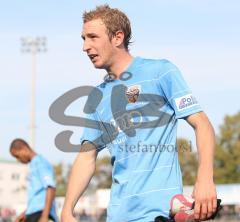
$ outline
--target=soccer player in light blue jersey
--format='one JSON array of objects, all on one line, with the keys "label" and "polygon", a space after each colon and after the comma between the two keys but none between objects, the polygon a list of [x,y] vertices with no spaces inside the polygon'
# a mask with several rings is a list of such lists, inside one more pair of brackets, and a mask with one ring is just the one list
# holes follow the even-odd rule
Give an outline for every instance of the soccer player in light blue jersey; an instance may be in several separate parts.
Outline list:
[{"label": "soccer player in light blue jersey", "polygon": [[182,193],[182,178],[180,170],[176,145],[178,119],[184,119],[192,126],[195,132],[199,157],[199,166],[193,196],[195,200],[195,218],[203,220],[211,216],[217,207],[216,192],[213,180],[213,161],[215,141],[214,130],[205,114],[176,66],[167,60],[155,60],[132,56],[129,51],[129,45],[131,37],[131,28],[130,23],[126,15],[117,9],[113,9],[104,4],[89,12],[85,12],[83,16],[83,26],[82,37],[84,42],[83,49],[95,67],[99,69],[105,69],[108,75],[104,82],[99,85],[91,98],[100,98],[94,95],[97,91],[101,96],[101,101],[92,101],[88,108],[93,110],[88,113],[88,118],[97,121],[100,129],[85,128],[81,141],[83,150],[88,151],[79,153],[74,163],[70,178],[62,215],[62,222],[75,222],[73,215],[74,206],[87,187],[95,171],[95,162],[97,155],[103,148],[107,148],[111,155],[113,168],[112,175],[112,182],[110,202],[107,211],[107,222],[151,222],[158,216],[168,217],[171,199],[174,195]]},{"label": "soccer player in light blue jersey", "polygon": [[35,151],[31,149],[27,142],[21,139],[16,139],[11,142],[10,148],[10,152],[16,159],[25,164],[29,164],[29,172],[27,189],[28,197],[27,208],[22,214],[17,217],[16,222],[47,222],[50,220],[56,222],[58,221],[56,213],[55,204],[54,197],[55,199],[55,186],[54,173],[53,168],[47,160],[40,155],[38,155]]}]

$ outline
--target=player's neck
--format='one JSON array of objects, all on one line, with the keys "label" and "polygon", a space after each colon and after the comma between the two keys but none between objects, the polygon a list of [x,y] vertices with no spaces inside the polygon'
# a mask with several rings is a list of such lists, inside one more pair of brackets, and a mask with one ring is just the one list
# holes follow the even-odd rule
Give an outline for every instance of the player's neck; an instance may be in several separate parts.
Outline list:
[{"label": "player's neck", "polygon": [[132,62],[134,58],[133,57],[129,52],[125,51],[120,53],[119,53],[114,57],[114,61],[112,65],[107,70],[108,73],[112,73],[116,75],[117,78],[125,71]]}]

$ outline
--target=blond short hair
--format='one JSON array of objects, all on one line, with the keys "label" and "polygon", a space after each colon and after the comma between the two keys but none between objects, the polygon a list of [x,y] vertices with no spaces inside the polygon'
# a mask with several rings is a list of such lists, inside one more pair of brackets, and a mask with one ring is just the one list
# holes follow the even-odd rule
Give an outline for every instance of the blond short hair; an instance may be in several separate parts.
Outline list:
[{"label": "blond short hair", "polygon": [[85,23],[91,21],[95,19],[101,19],[105,25],[107,29],[109,38],[111,40],[114,35],[115,35],[117,31],[121,31],[124,33],[124,37],[123,44],[124,42],[124,46],[128,51],[129,44],[131,44],[130,40],[132,36],[131,31],[131,26],[130,22],[128,18],[124,13],[119,10],[115,8],[114,9],[109,7],[110,6],[106,4],[104,5],[97,6],[95,10],[92,10],[88,12],[86,10],[83,14],[83,22]]}]

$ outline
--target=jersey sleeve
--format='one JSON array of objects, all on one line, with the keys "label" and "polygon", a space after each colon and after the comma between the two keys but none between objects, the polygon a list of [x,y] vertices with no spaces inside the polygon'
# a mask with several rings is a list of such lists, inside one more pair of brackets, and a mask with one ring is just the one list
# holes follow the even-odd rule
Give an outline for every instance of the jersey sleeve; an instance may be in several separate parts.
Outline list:
[{"label": "jersey sleeve", "polygon": [[104,129],[96,113],[90,113],[92,114],[88,114],[84,117],[86,118],[85,123],[85,124],[82,135],[80,139],[80,141],[81,145],[82,145],[87,142],[91,143],[92,144],[96,147],[97,152],[99,152],[106,147],[106,142],[104,141],[104,137],[103,132],[104,134]]},{"label": "jersey sleeve", "polygon": [[50,163],[49,164],[46,160],[42,160],[42,161],[38,163],[37,168],[38,166],[38,174],[41,181],[45,189],[48,187],[52,187],[55,188],[56,186],[54,172],[53,168]]},{"label": "jersey sleeve", "polygon": [[160,72],[157,78],[158,78],[158,82],[160,89],[171,106],[174,110],[175,112],[176,118],[183,118],[198,112],[201,112],[202,110],[197,100],[193,94],[191,90],[187,84],[178,68],[173,64],[167,60],[161,60],[163,64],[161,64],[161,74]]}]

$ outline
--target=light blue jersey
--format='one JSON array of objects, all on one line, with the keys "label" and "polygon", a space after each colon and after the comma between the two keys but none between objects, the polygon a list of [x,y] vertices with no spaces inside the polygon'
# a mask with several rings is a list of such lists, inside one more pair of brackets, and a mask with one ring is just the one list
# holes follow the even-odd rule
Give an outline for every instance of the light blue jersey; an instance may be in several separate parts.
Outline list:
[{"label": "light blue jersey", "polygon": [[[29,165],[30,165],[30,170],[28,180],[28,202],[27,206],[26,215],[29,215],[36,212],[41,211],[43,210],[45,206],[46,196],[46,191],[48,187],[55,187],[54,173],[53,168],[48,161],[41,156],[39,155],[35,155],[37,156],[34,156]],[[50,213],[50,215],[56,220],[54,221],[58,221],[57,218],[55,208],[55,202],[54,200],[51,208]]]},{"label": "light blue jersey", "polygon": [[[178,159],[178,155],[176,143],[178,119],[186,117],[202,110],[183,78],[177,67],[167,60],[153,60],[136,57],[125,72],[121,79],[103,83],[97,87],[102,93],[102,99],[94,113],[88,115],[88,117],[99,122],[99,130],[89,128],[85,128],[81,141],[87,140],[93,142],[99,151],[107,147],[111,155],[113,167],[112,176],[113,182],[112,182],[110,202],[107,211],[107,222],[147,222],[154,221],[154,218],[160,215],[168,217],[169,213],[171,198],[176,194],[182,193],[182,177]],[[104,131],[105,133],[104,137],[96,140]]]}]

